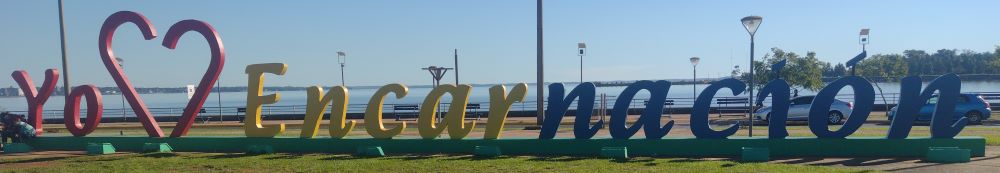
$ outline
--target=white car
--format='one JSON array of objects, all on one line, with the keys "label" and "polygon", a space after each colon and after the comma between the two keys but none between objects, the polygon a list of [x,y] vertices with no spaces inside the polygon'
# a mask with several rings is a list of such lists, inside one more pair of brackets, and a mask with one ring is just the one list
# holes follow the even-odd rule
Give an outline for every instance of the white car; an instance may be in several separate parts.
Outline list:
[{"label": "white car", "polygon": [[[802,96],[793,98],[791,101],[787,121],[807,121],[812,102],[815,96]],[[852,111],[853,107],[853,103],[835,99],[828,113],[827,123],[832,124],[841,124],[844,120],[848,118]],[[772,107],[764,107],[759,109],[754,113],[754,117],[758,120],[768,121]]]}]

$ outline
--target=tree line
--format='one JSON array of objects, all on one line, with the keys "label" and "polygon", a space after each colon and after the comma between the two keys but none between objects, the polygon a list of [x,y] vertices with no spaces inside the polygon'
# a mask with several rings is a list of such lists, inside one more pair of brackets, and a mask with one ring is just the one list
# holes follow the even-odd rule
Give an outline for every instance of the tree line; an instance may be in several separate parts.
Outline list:
[{"label": "tree line", "polygon": [[[889,81],[896,81],[907,76],[917,76],[940,75],[952,73],[959,74],[1000,74],[1000,45],[992,52],[977,52],[969,50],[941,49],[932,53],[922,50],[906,50],[901,53],[872,55],[861,61],[855,68],[855,74],[862,77],[887,79]],[[767,82],[778,77],[769,67],[785,59],[786,63],[779,76],[788,82],[791,86],[799,89],[814,90],[821,89],[824,85],[822,78],[836,78],[850,75],[850,69],[842,63],[833,63],[820,61],[815,52],[810,51],[803,55],[792,52],[787,52],[779,48],[772,48],[761,60],[754,62],[754,77],[756,86],[763,86]],[[741,79],[749,79],[749,73],[741,74]]]}]

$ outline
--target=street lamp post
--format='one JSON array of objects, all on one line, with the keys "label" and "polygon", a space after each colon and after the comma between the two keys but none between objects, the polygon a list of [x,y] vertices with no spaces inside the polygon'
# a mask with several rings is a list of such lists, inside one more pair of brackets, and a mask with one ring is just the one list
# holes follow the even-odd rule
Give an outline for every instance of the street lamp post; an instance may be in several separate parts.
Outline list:
[{"label": "street lamp post", "polygon": [[536,124],[539,128],[541,126],[544,118],[544,110],[543,108],[545,103],[544,92],[544,76],[543,35],[543,15],[542,0],[537,0],[536,3]]},{"label": "street lamp post", "polygon": [[[429,71],[432,76],[433,81],[432,82],[433,86],[436,87],[440,85],[440,81],[446,73],[448,70],[452,70],[453,68],[440,67],[436,66],[428,66],[430,67],[422,68],[422,70],[426,70]],[[437,106],[438,108],[438,114],[436,117],[438,122],[442,121],[441,120],[440,117],[442,116],[440,112],[440,104],[439,102]]]},{"label": "street lamp post", "polygon": [[753,99],[754,101],[754,85],[755,87],[754,64],[755,60],[754,55],[754,43],[755,33],[758,28],[762,22],[762,17],[758,16],[748,16],[741,19],[741,22],[749,34],[750,38],[750,73],[749,99],[750,107],[749,112],[747,118],[749,126],[748,131],[748,136],[753,137],[753,129],[752,114],[754,110]]},{"label": "street lamp post", "polygon": [[862,28],[859,34],[860,40],[860,44],[862,45],[863,51],[866,51],[866,46],[868,43],[869,34],[870,30],[869,28]]},{"label": "street lamp post", "polygon": [[338,61],[340,65],[341,69],[341,76],[342,86],[346,87],[344,73],[344,69],[346,62],[346,53],[342,51],[338,51],[337,53]]},{"label": "street lamp post", "polygon": [[698,57],[691,57],[690,60],[691,63],[693,68],[693,76],[692,81],[693,95],[692,100],[695,100],[697,97],[697,91],[696,87],[697,83],[697,79],[696,74],[697,74],[696,67],[700,61],[700,58]]},{"label": "street lamp post", "polygon": [[[125,104],[124,89],[123,91],[120,87],[119,89],[119,93],[121,97],[122,114],[123,122],[127,122],[126,109]],[[123,59],[119,57],[115,57],[115,58],[119,65],[122,68],[123,72],[125,68],[124,65],[124,61]]]},{"label": "street lamp post", "polygon": [[586,44],[581,42],[582,43],[578,43],[578,54],[580,58],[580,83],[583,83],[583,56],[585,55],[586,49]]},{"label": "street lamp post", "polygon": [[870,29],[866,28],[862,28],[859,34],[859,42],[862,46],[863,52],[850,61],[852,61],[856,62],[851,67],[851,76],[855,76],[856,75],[855,71],[857,63],[859,63],[861,59],[865,58],[867,56],[866,53],[866,46],[868,43],[868,41]]}]

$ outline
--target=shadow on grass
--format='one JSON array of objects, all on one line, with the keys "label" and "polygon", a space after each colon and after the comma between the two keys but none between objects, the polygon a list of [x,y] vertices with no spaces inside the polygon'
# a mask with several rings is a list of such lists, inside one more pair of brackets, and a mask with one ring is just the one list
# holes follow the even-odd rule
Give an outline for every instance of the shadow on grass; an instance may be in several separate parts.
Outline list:
[{"label": "shadow on grass", "polygon": [[808,165],[821,166],[831,166],[835,165],[854,166],[869,166],[889,164],[902,162],[915,160],[919,160],[919,158],[892,158],[888,159],[874,158],[852,158],[850,159],[832,162],[814,163]]},{"label": "shadow on grass", "polygon": [[161,158],[174,157],[178,156],[177,154],[173,153],[147,153],[149,154],[145,154],[138,156],[140,157],[157,158]]},{"label": "shadow on grass", "polygon": [[814,158],[778,158],[773,160],[784,160],[782,161],[778,161],[774,163],[785,164],[802,164],[806,163],[815,162],[823,160],[822,158],[818,158],[812,157]]},{"label": "shadow on grass", "polygon": [[80,163],[91,162],[106,162],[122,160],[130,156],[124,155],[101,155],[99,156],[94,156],[98,158],[92,159],[86,159],[76,160],[74,161]]},{"label": "shadow on grass", "polygon": [[[373,157],[375,158],[379,158],[395,160],[402,160],[406,161],[413,160],[417,160],[432,159],[438,157],[444,157],[447,155],[400,155],[400,156],[380,157]],[[362,158],[374,158],[372,157],[359,157]]]},{"label": "shadow on grass", "polygon": [[206,156],[202,158],[217,159],[228,159],[245,157],[257,156],[255,155],[248,154],[242,153],[226,153],[224,154]]},{"label": "shadow on grass", "polygon": [[350,155],[332,155],[334,156],[318,159],[321,160],[345,160],[358,159],[360,158],[352,156]]},{"label": "shadow on grass", "polygon": [[557,162],[566,162],[583,160],[590,159],[594,159],[592,158],[584,157],[580,157],[560,156],[539,156],[532,158],[528,159],[528,161],[536,161]]},{"label": "shadow on grass", "polygon": [[262,158],[268,160],[287,159],[296,159],[303,158],[301,157],[305,154],[291,153],[285,153],[281,154],[278,154],[272,155],[268,157]]},{"label": "shadow on grass", "polygon": [[0,161],[0,164],[8,164],[25,163],[44,162],[54,161],[72,158],[67,156],[68,157],[53,157],[35,158],[23,160],[5,161]]},{"label": "shadow on grass", "polygon": [[666,162],[673,163],[684,163],[699,162],[706,161],[696,158],[681,158],[677,159],[673,159]]},{"label": "shadow on grass", "polygon": [[511,158],[510,156],[483,156],[467,155],[464,155],[460,156],[453,156],[442,160],[456,161],[461,160],[475,161],[486,160],[495,160]]},{"label": "shadow on grass", "polygon": [[650,166],[655,166],[656,164],[657,163],[652,162],[656,160],[653,158],[648,158],[644,157],[643,158],[639,158],[619,159],[610,159],[610,162],[619,163],[646,163],[643,165]]},{"label": "shadow on grass", "polygon": [[[963,164],[961,163],[933,163],[921,160],[915,163],[927,163],[927,165],[914,166],[910,167],[899,168],[887,170],[885,171],[893,172],[898,171],[902,171],[927,167],[936,166],[944,164]],[[970,162],[973,162],[987,160],[996,159],[1000,158],[1000,156],[995,156],[991,157],[981,157],[977,159],[971,159]]]}]

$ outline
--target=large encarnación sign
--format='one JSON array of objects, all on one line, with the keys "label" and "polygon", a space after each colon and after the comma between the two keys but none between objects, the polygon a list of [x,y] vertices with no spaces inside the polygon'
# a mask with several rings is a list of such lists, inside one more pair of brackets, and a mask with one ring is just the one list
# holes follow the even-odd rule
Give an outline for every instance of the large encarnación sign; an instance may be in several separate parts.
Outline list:
[{"label": "large encarnaci\u00f3n sign", "polygon": [[[407,97],[408,87],[402,84],[388,84],[378,89],[370,98],[364,116],[364,129],[371,138],[348,136],[357,123],[345,119],[350,90],[342,86],[333,87],[328,93],[318,86],[308,88],[307,111],[299,138],[274,138],[285,131],[285,124],[263,125],[261,121],[261,105],[277,103],[281,94],[262,95],[264,73],[283,75],[288,67],[281,63],[255,64],[247,66],[248,84],[246,108],[245,137],[185,137],[225,64],[225,54],[222,41],[217,32],[210,24],[197,20],[183,20],[170,27],[161,42],[165,48],[174,49],[180,37],[191,30],[204,37],[211,51],[209,66],[180,119],[167,137],[120,67],[111,48],[114,33],[122,24],[131,23],[138,27],[144,40],[157,38],[156,30],[147,18],[137,12],[121,11],[108,16],[101,29],[98,40],[102,61],[138,117],[149,137],[85,137],[99,126],[102,115],[102,95],[94,85],[76,86],[69,94],[64,113],[66,129],[75,137],[41,137],[29,143],[37,150],[80,150],[93,143],[110,143],[121,150],[140,151],[151,143],[167,144],[177,151],[222,152],[241,152],[254,148],[265,148],[279,152],[335,152],[348,153],[374,147],[389,153],[470,153],[488,150],[510,154],[555,155],[593,155],[618,149],[637,155],[676,156],[738,156],[761,151],[766,155],[782,156],[873,157],[925,156],[929,151],[939,147],[973,156],[985,156],[985,139],[981,137],[956,137],[968,123],[965,118],[954,120],[950,113],[955,107],[955,99],[939,99],[930,126],[931,137],[908,137],[920,107],[936,93],[944,98],[959,97],[961,81],[957,75],[951,74],[938,77],[921,90],[921,80],[915,76],[902,79],[900,100],[897,113],[884,137],[848,137],[863,125],[871,112],[875,95],[872,85],[865,79],[853,76],[838,79],[821,90],[814,99],[808,119],[809,128],[816,137],[788,137],[785,122],[790,104],[789,83],[780,79],[769,82],[756,97],[762,100],[770,96],[773,110],[769,120],[767,137],[731,137],[740,128],[735,124],[720,130],[711,128],[708,118],[711,101],[718,90],[729,89],[736,95],[743,93],[747,84],[733,78],[713,82],[696,99],[690,118],[692,137],[671,137],[667,135],[675,125],[673,121],[662,123],[660,118],[671,83],[667,81],[639,81],[629,85],[617,98],[608,123],[611,139],[592,139],[605,123],[602,119],[591,126],[592,111],[581,111],[576,114],[572,133],[574,138],[557,140],[556,135],[560,122],[572,103],[576,100],[577,110],[592,110],[595,97],[595,84],[583,83],[567,93],[562,83],[550,84],[546,113],[538,139],[501,139],[505,119],[513,103],[523,101],[527,91],[527,84],[519,83],[509,90],[503,84],[490,87],[490,104],[484,137],[471,139],[467,136],[477,125],[476,121],[466,122],[465,111],[472,86],[444,84],[434,88],[425,98],[416,123],[420,138],[397,139],[410,123],[403,122],[394,127],[386,127],[382,120],[382,103],[391,93],[397,98]],[[30,119],[38,134],[42,134],[42,107],[55,88],[59,73],[56,69],[48,69],[39,91],[25,71],[15,71],[12,75],[26,95]],[[853,87],[855,108],[843,126],[836,130],[829,129],[825,119],[836,94],[846,86]],[[637,121],[630,126],[626,122],[628,103],[641,89],[650,92],[648,103]],[[453,99],[443,121],[436,123],[437,106],[444,94],[450,94]],[[323,116],[329,108],[329,138],[317,138]],[[86,122],[80,122],[80,102],[85,97],[87,104]],[[641,129],[646,139],[631,139]],[[445,130],[450,139],[437,139]]]}]

